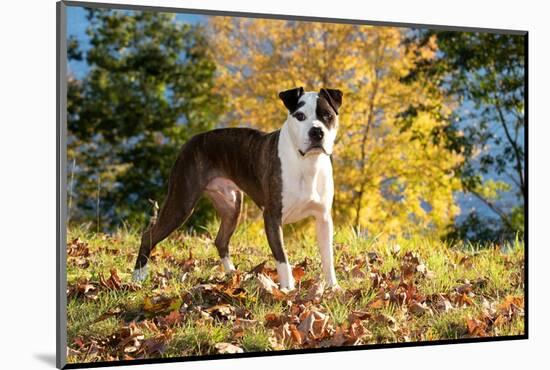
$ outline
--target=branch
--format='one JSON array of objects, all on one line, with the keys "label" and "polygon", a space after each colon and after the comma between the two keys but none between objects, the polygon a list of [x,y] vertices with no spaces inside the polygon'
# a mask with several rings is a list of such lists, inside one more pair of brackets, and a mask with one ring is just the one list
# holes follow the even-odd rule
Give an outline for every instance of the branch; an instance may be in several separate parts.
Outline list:
[{"label": "branch", "polygon": [[514,151],[516,162],[516,169],[518,173],[520,185],[524,200],[525,200],[525,189],[522,166],[521,161],[521,155],[517,143],[512,139],[501,108],[499,104],[497,99],[495,102],[495,107],[497,110],[499,118],[505,132],[507,138]]},{"label": "branch", "polygon": [[478,198],[481,201],[486,205],[501,218],[502,221],[513,231],[513,227],[510,222],[506,214],[500,209],[495,205],[474,190],[468,189],[468,191]]}]

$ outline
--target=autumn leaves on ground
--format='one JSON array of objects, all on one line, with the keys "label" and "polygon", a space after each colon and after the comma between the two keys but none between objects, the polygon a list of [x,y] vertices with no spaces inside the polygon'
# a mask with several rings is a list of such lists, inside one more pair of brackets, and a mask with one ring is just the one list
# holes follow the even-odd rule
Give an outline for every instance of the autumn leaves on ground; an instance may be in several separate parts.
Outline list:
[{"label": "autumn leaves on ground", "polygon": [[130,280],[138,245],[137,233],[125,231],[109,235],[89,233],[82,229],[70,230],[67,244],[68,362],[85,362],[246,352],[404,342],[494,336],[519,335],[524,333],[524,244],[520,241],[504,245],[454,245],[426,239],[391,242],[361,238],[348,229],[338,230],[335,236],[336,268],[342,291],[334,292],[324,288],[320,274],[320,263],[313,236],[306,232],[295,232],[286,241],[298,289],[286,294],[278,290],[276,271],[260,227],[240,227],[232,241],[232,255],[238,272],[230,276],[224,276],[210,235],[215,235],[216,226],[201,235],[175,234],[156,248],[151,261],[149,278],[140,286]]}]

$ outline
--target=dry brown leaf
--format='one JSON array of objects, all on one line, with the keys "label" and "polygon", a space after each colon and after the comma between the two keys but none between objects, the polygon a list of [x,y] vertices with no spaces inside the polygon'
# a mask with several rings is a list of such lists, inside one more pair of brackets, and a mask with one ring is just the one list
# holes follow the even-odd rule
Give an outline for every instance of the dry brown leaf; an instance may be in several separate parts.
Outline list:
[{"label": "dry brown leaf", "polygon": [[164,320],[167,325],[172,326],[180,323],[183,321],[183,317],[179,311],[180,310],[176,310],[172,311],[167,315],[163,317]]},{"label": "dry brown leaf", "polygon": [[112,290],[116,290],[120,289],[121,285],[121,280],[116,269],[111,267],[110,272],[110,277],[106,279],[101,274],[99,277],[100,285],[107,288]]},{"label": "dry brown leaf", "polygon": [[273,294],[273,290],[278,290],[278,286],[271,278],[266,275],[262,273],[259,273],[256,278],[257,281],[260,287],[264,290],[271,294]]},{"label": "dry brown leaf", "polygon": [[72,240],[70,244],[67,247],[67,256],[72,257],[87,257],[91,254],[89,252],[88,243],[84,241],[83,241],[79,238],[77,238]]},{"label": "dry brown leaf", "polygon": [[235,309],[234,307],[228,304],[219,304],[221,305],[217,305],[207,308],[205,311],[209,313],[214,319],[218,319],[220,321],[228,321],[226,320],[232,321],[236,318]]},{"label": "dry brown leaf", "polygon": [[305,269],[303,266],[297,265],[292,268],[292,273],[293,277],[296,282],[300,282],[305,275]]},{"label": "dry brown leaf", "polygon": [[265,266],[267,262],[268,261],[263,261],[263,262],[254,267],[250,272],[252,274],[258,275],[259,274],[263,274],[267,276],[273,280],[274,282],[278,282],[278,277],[276,269],[270,268]]},{"label": "dry brown leaf", "polygon": [[178,263],[183,273],[191,272],[195,270],[196,264],[196,260],[193,258],[191,250],[189,252],[189,258]]},{"label": "dry brown leaf", "polygon": [[341,327],[337,327],[335,332],[331,339],[326,343],[330,346],[340,346],[344,345],[347,341],[347,340],[344,329]]},{"label": "dry brown leaf", "polygon": [[414,302],[409,306],[409,311],[414,314],[416,315],[420,315],[427,314],[433,315],[433,311],[424,303]]},{"label": "dry brown leaf", "polygon": [[459,307],[470,306],[474,304],[473,300],[465,293],[461,293],[463,294],[459,294],[454,297],[454,303]]},{"label": "dry brown leaf", "polygon": [[371,318],[371,314],[369,312],[365,311],[352,311],[348,316],[348,321],[351,322],[355,321],[356,320],[366,320]]},{"label": "dry brown leaf", "polygon": [[141,350],[146,357],[156,356],[157,355],[161,355],[165,352],[166,348],[166,338],[162,335],[157,337],[144,340],[141,345]]},{"label": "dry brown leaf", "polygon": [[296,325],[290,323],[288,327],[291,335],[291,339],[295,344],[302,345],[305,339],[305,335],[297,329]]},{"label": "dry brown leaf", "polygon": [[443,312],[447,312],[453,309],[453,306],[450,301],[446,296],[442,294],[438,294],[435,299],[435,303],[433,307],[438,311]]},{"label": "dry brown leaf", "polygon": [[467,322],[467,330],[470,335],[474,336],[483,337],[487,336],[486,330],[487,328],[487,324],[477,319],[468,319]]},{"label": "dry brown leaf", "polygon": [[304,299],[305,302],[310,301],[314,303],[319,303],[321,300],[324,293],[325,285],[324,281],[321,280],[311,286],[306,295]]},{"label": "dry brown leaf", "polygon": [[383,307],[386,305],[387,301],[381,298],[377,299],[376,299],[368,304],[368,307],[371,309],[378,309]]},{"label": "dry brown leaf", "polygon": [[315,311],[309,311],[302,315],[301,316],[302,320],[298,326],[298,330],[303,334],[303,338],[307,338],[309,334],[314,339],[318,339],[324,337],[329,317],[321,312]]},{"label": "dry brown leaf", "polygon": [[93,300],[97,299],[99,291],[95,284],[91,283],[85,278],[79,279],[79,281],[72,285],[69,285],[67,289],[67,297],[70,298],[82,297]]},{"label": "dry brown leaf", "polygon": [[274,313],[267,313],[265,317],[265,323],[266,327],[270,328],[277,327],[283,324],[284,321],[282,317]]},{"label": "dry brown leaf", "polygon": [[366,277],[366,273],[363,271],[362,270],[362,266],[358,265],[357,265],[353,267],[350,272],[352,277],[356,279],[362,279]]}]

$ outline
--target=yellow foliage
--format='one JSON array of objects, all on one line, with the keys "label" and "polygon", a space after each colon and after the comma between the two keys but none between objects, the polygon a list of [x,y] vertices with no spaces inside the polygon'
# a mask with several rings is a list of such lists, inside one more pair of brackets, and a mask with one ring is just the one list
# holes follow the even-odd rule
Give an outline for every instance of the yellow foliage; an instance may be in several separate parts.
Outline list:
[{"label": "yellow foliage", "polygon": [[344,103],[339,117],[340,125],[333,160],[335,179],[335,217],[337,223],[351,225],[374,234],[382,234],[389,237],[416,234],[441,235],[459,212],[452,193],[460,187],[452,171],[463,159],[430,140],[412,140],[419,134],[427,135],[441,123],[426,114],[418,114],[409,129],[401,132],[396,116],[412,103],[435,104],[450,108],[451,103],[441,97],[436,101],[426,93],[426,87],[419,84],[402,84],[399,79],[412,67],[415,56],[429,57],[434,54],[433,45],[429,44],[423,50],[405,50],[401,43],[404,37],[404,29],[396,28],[278,20],[211,17],[209,30],[212,46],[212,56],[218,65],[217,86],[218,92],[228,97],[227,104],[229,108],[223,122],[223,126],[250,126],[269,131],[279,129],[287,114],[277,96],[279,91],[301,86],[308,90],[318,90],[322,87],[341,89],[344,93]]}]

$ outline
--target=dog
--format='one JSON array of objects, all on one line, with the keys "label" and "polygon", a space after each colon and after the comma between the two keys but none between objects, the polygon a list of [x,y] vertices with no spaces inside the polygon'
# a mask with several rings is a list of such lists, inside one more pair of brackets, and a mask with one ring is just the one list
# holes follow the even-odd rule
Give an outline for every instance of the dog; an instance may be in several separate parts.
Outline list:
[{"label": "dog", "polygon": [[333,245],[333,222],[331,212],[334,193],[331,158],[338,126],[338,115],[343,95],[340,90],[323,88],[318,92],[304,92],[303,86],[280,92],[279,97],[288,111],[287,118],[281,129],[268,133],[249,128],[220,128],[196,135],[183,145],[170,174],[167,195],[156,220],[143,234],[133,276],[135,281],[143,281],[147,275],[147,264],[152,249],[185,221],[191,214],[201,195],[205,194],[211,201],[221,220],[220,227],[214,243],[218,251],[225,273],[236,270],[229,256],[229,240],[237,227],[244,191],[262,211],[267,239],[275,260],[281,289],[292,290],[295,284],[283,241],[282,225],[296,222],[310,216],[315,217],[317,240],[320,253],[324,278],[328,287],[339,289],[334,268]]}]

